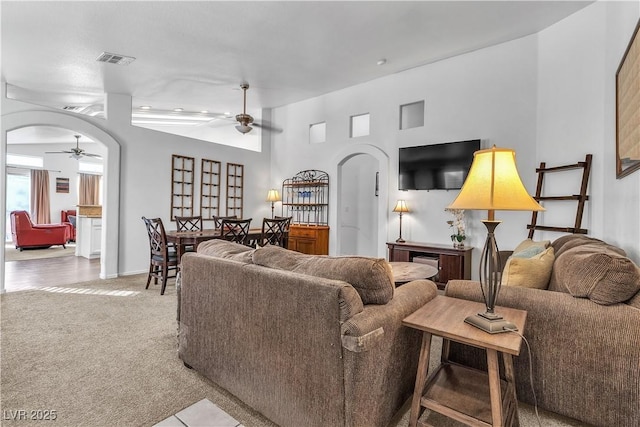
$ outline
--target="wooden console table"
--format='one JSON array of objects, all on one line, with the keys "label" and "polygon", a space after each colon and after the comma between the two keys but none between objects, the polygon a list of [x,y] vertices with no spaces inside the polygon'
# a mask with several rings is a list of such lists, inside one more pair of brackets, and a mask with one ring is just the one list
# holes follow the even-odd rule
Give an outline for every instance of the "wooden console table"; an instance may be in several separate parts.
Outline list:
[{"label": "wooden console table", "polygon": [[431,258],[437,263],[438,275],[432,279],[437,284],[440,289],[444,288],[449,280],[460,279],[471,280],[472,247],[455,248],[451,245],[411,242],[407,242],[402,243],[392,242],[387,242],[389,262],[418,262],[415,258],[422,257]]},{"label": "wooden console table", "polygon": [[[519,425],[517,406],[516,388],[512,357],[519,355],[522,340],[519,334],[513,333],[489,334],[464,322],[465,317],[485,311],[485,306],[480,303],[439,295],[402,321],[405,326],[423,331],[421,350],[410,416],[409,426],[426,425],[418,421],[425,407],[470,426],[506,426]],[[449,361],[449,340],[484,349],[487,355],[487,372],[460,365]],[[441,365],[427,377],[430,358],[430,351],[432,335],[443,337]],[[516,326],[521,334],[524,330],[527,311],[503,307],[495,307],[497,311]],[[502,355],[505,379],[500,378],[498,356]]]}]

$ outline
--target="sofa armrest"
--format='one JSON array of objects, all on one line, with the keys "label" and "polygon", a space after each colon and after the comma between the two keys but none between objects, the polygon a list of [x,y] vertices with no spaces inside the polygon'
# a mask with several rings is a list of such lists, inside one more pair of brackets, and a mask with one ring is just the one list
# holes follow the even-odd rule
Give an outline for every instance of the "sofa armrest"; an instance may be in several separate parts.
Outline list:
[{"label": "sofa armrest", "polygon": [[[626,304],[600,305],[583,298],[577,298],[565,293],[518,287],[502,287],[498,296],[496,313],[500,313],[499,306],[504,306],[527,310],[527,320],[524,333],[531,347],[533,367],[533,384],[540,407],[595,425],[630,425],[628,421],[640,419],[640,353],[640,311]],[[529,375],[529,356],[523,351],[515,361],[516,379],[519,398],[533,404]],[[483,301],[478,282],[451,280],[444,291],[447,296],[477,301]],[[470,355],[474,350],[455,348],[462,353],[458,360],[465,363],[478,357]],[[455,351],[452,345],[452,358],[456,358]]]},{"label": "sofa armrest", "polygon": [[[381,340],[385,330],[402,327],[402,320],[435,297],[437,293],[437,286],[431,280],[417,280],[405,284],[396,288],[393,298],[389,303],[381,305],[366,305],[363,311],[354,316],[342,325],[342,336],[357,338],[361,337],[368,342],[367,347],[358,346],[357,351],[366,351],[377,342]],[[383,334],[376,332],[382,328]],[[371,339],[372,335],[376,335],[377,339]]]},{"label": "sofa armrest", "polygon": [[[437,287],[433,282],[426,280],[418,280],[396,287],[392,300],[385,305],[366,305],[362,311],[343,323],[342,328],[345,387],[345,412],[347,419],[345,425],[354,426],[388,425],[392,417],[413,392],[422,336],[420,331],[402,325],[402,320],[435,297],[437,293]],[[344,345],[345,341],[358,344],[354,346]]]}]

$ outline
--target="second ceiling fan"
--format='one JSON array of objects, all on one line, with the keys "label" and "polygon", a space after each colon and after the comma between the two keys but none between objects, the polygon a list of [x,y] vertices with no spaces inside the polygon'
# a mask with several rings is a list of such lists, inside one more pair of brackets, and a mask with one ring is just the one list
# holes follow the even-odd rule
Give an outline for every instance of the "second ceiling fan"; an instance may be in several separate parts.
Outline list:
[{"label": "second ceiling fan", "polygon": [[76,147],[69,150],[57,151],[48,151],[44,153],[59,154],[72,154],[68,157],[78,160],[83,157],[91,157],[100,159],[102,158],[100,155],[86,152],[84,149],[79,148],[79,143],[80,135],[73,135],[76,139]]}]

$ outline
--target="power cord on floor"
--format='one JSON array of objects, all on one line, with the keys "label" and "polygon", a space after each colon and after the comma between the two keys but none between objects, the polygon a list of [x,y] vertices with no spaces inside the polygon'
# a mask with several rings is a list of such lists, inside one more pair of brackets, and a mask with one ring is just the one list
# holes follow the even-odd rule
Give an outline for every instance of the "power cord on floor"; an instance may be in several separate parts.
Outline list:
[{"label": "power cord on floor", "polygon": [[508,327],[504,327],[504,330],[514,333],[518,335],[522,338],[526,345],[529,358],[529,377],[530,385],[534,400],[534,408],[539,427],[543,427],[541,421],[538,411],[537,399],[533,384],[533,370],[532,365],[533,361],[530,346],[526,338],[520,333],[516,329],[512,329]]}]

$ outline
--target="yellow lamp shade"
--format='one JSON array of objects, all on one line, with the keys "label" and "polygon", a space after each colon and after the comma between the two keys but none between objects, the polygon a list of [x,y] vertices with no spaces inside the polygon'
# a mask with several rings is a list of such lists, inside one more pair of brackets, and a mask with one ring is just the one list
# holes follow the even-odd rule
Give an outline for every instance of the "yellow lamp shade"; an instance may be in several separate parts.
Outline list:
[{"label": "yellow lamp shade", "polygon": [[267,198],[266,201],[269,202],[274,202],[281,201],[281,199],[278,190],[274,189],[270,189],[268,192]]},{"label": "yellow lamp shade", "polygon": [[515,159],[515,150],[494,147],[490,149],[480,150],[474,153],[474,158],[468,175],[457,198],[447,207],[451,209],[486,210],[490,211],[501,210],[541,211],[545,210],[527,192],[518,174]]},{"label": "yellow lamp shade", "polygon": [[404,213],[409,212],[409,210],[404,200],[398,200],[396,205],[393,210],[393,212],[397,212]]}]

